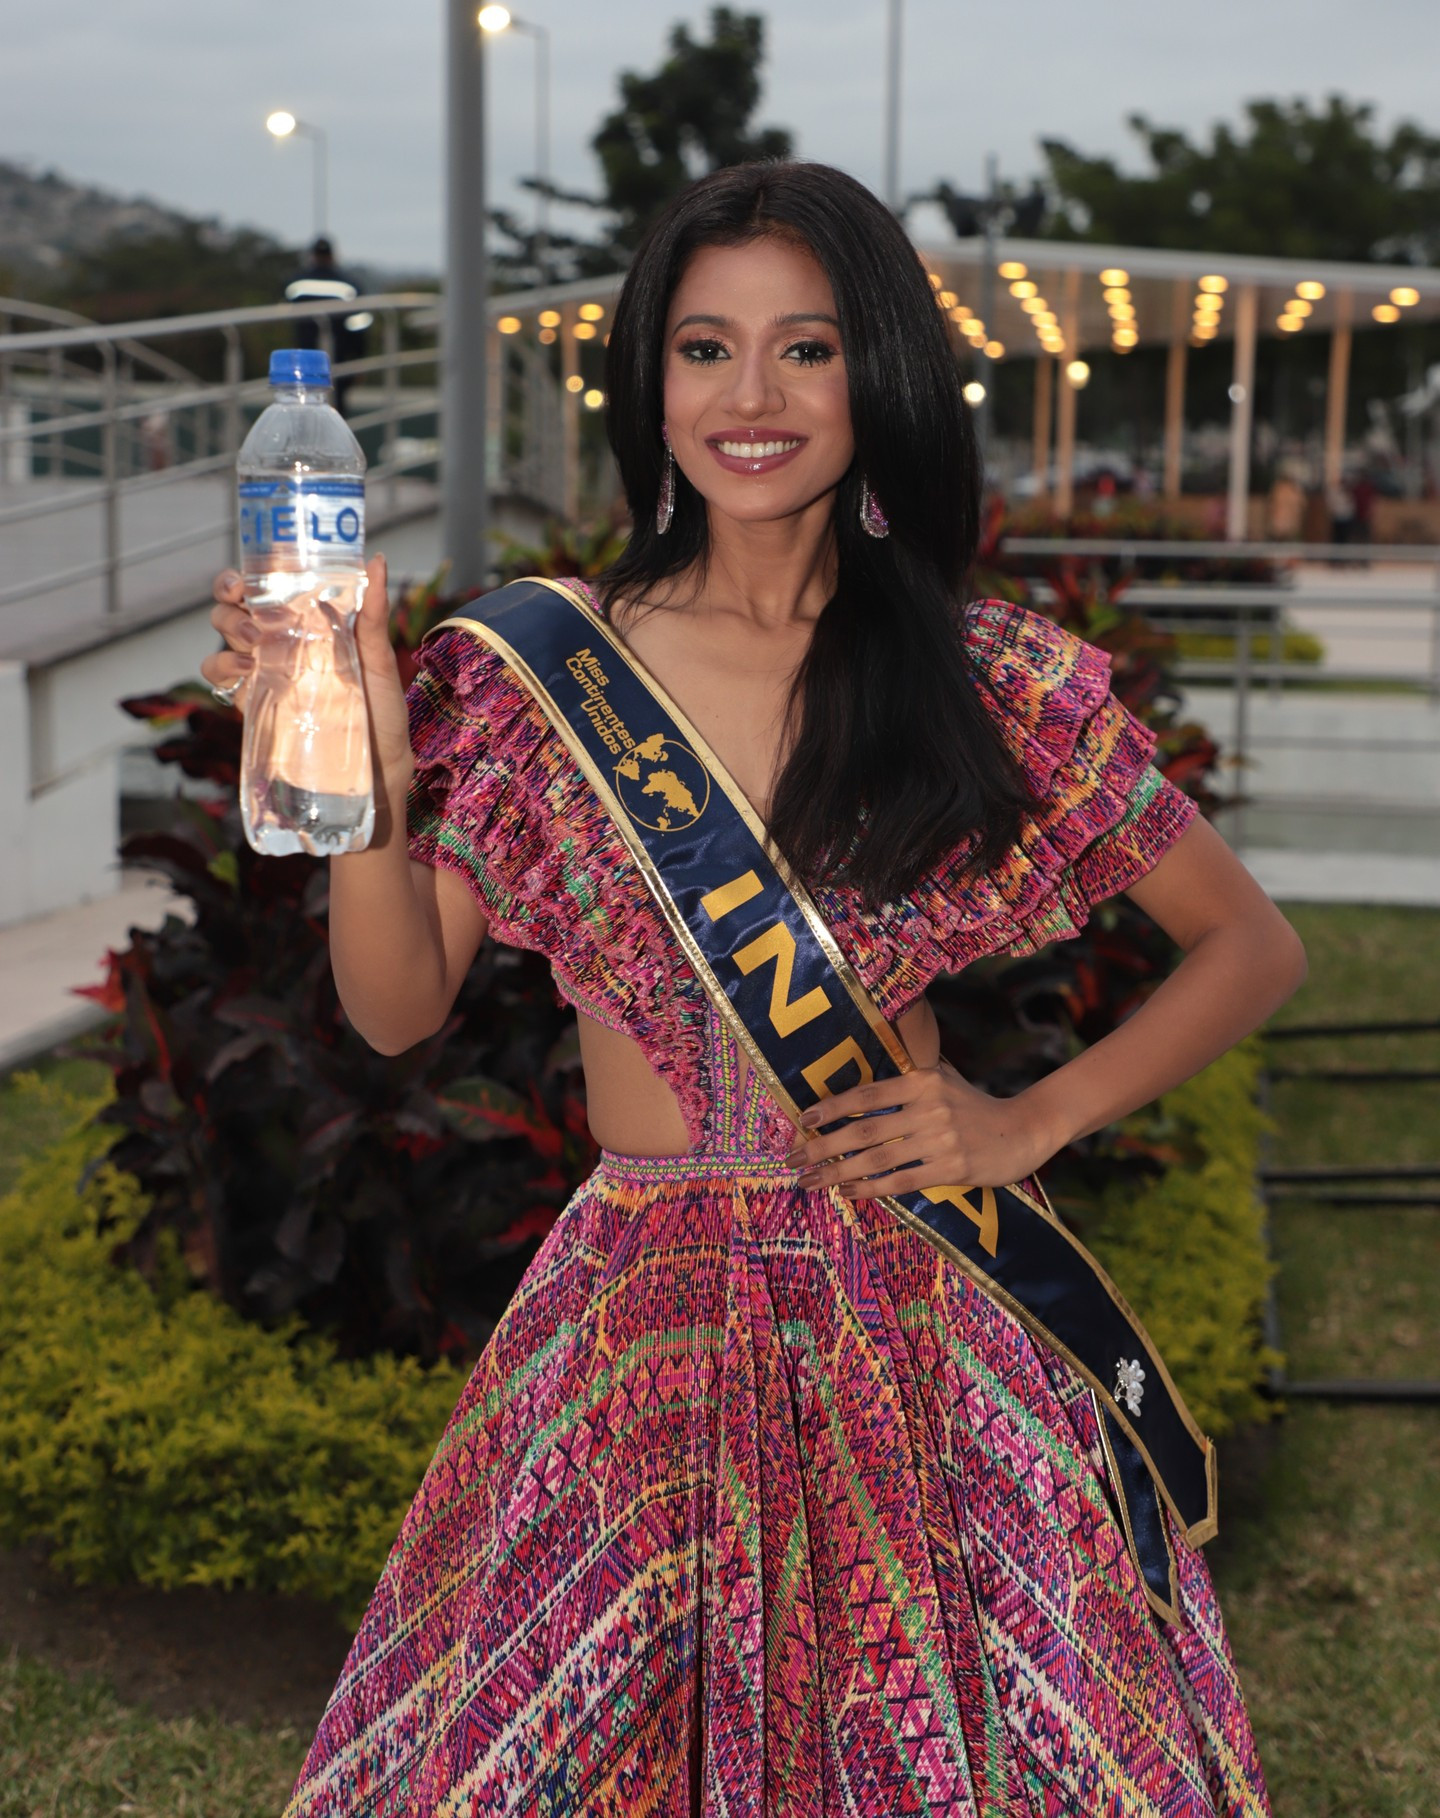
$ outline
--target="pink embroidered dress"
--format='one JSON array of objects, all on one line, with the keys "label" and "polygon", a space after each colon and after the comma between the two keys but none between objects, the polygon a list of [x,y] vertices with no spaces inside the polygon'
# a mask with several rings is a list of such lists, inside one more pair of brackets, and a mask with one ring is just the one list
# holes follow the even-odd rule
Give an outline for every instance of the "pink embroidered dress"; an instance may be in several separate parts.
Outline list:
[{"label": "pink embroidered dress", "polygon": [[[498,940],[544,952],[567,999],[636,1040],[683,1107],[693,1151],[661,1160],[606,1153],[550,1231],[468,1382],[403,1523],[293,1793],[285,1818],[659,1818],[1059,1818],[1259,1818],[1270,1806],[1207,1565],[1172,1527],[1185,1621],[1170,1627],[1151,1615],[1116,1516],[1089,1389],[931,1246],[875,1203],[798,1189],[784,1159],[791,1131],[751,1076],[740,1090],[738,1057],[601,806],[529,695],[481,641],[455,630],[433,638],[410,696],[417,769],[410,809],[411,853],[469,881]],[[985,600],[968,608],[964,633],[986,701],[1045,803],[998,870],[962,884],[957,860],[873,915],[843,889],[816,893],[839,944],[892,1020],[942,972],[992,953],[1023,954],[1077,931],[1093,905],[1139,879],[1192,820],[1195,805],[1152,766],[1153,736],[1114,699],[1106,655],[1033,612]]]}]

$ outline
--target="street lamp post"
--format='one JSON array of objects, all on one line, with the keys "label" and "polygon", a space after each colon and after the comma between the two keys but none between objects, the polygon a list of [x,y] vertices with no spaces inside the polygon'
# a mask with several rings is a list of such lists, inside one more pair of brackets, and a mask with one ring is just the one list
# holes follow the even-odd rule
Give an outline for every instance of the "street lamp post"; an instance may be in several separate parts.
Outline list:
[{"label": "street lamp post", "polygon": [[983,214],[983,263],[980,276],[980,308],[988,339],[977,351],[978,376],[984,388],[984,394],[977,415],[977,434],[983,459],[988,454],[992,423],[995,361],[985,349],[995,339],[996,255],[999,227],[1000,195],[997,157],[992,152],[986,159],[985,199]]},{"label": "street lamp post", "polygon": [[484,32],[477,30],[474,0],[447,0],[446,211],[446,270],[443,303],[442,366],[442,523],[444,551],[451,564],[449,584],[456,591],[482,586],[488,566],[487,371],[489,324],[484,107]]},{"label": "street lamp post", "polygon": [[488,4],[479,9],[478,22],[484,31],[497,34],[508,29],[532,37],[536,48],[536,91],[535,95],[536,167],[538,182],[536,212],[536,259],[540,284],[549,282],[549,214],[551,174],[550,77],[550,34],[547,28],[514,16],[504,5]]},{"label": "street lamp post", "polygon": [[307,137],[313,144],[314,212],[314,237],[319,238],[327,232],[328,208],[328,140],[324,130],[298,118],[288,110],[275,110],[266,119],[266,127],[276,139]]},{"label": "street lamp post", "polygon": [[886,205],[897,214],[901,211],[900,190],[899,114],[903,0],[887,0],[887,35],[884,187]]}]

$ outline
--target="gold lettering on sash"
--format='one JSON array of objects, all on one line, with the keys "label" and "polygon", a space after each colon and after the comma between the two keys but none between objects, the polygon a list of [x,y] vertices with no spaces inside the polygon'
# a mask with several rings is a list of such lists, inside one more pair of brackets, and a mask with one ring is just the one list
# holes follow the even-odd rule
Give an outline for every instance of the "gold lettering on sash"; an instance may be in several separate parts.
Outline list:
[{"label": "gold lettering on sash", "polygon": [[873,1082],[873,1070],[860,1047],[853,1038],[847,1036],[816,1060],[802,1069],[802,1074],[819,1100],[831,1096],[829,1081],[846,1065],[853,1062],[859,1071],[858,1085]]},{"label": "gold lettering on sash", "polygon": [[980,1189],[981,1201],[979,1210],[966,1195],[977,1190],[955,1185],[924,1188],[925,1195],[930,1201],[949,1203],[962,1212],[978,1228],[981,1246],[992,1257],[996,1255],[998,1247],[998,1211],[994,1189],[988,1186]]},{"label": "gold lettering on sash", "polygon": [[748,870],[743,874],[709,892],[700,899],[701,906],[711,921],[717,921],[763,891],[763,885],[754,870]]},{"label": "gold lettering on sash", "polygon": [[743,974],[748,975],[764,964],[773,961],[775,972],[772,980],[769,1015],[773,1027],[781,1037],[787,1037],[822,1015],[829,1008],[830,1000],[822,987],[816,986],[792,1003],[789,993],[796,953],[795,937],[783,922],[779,922],[735,952],[732,957]]},{"label": "gold lettering on sash", "polygon": [[566,659],[566,669],[580,686],[583,693],[580,709],[590,721],[598,737],[612,755],[619,757],[634,748],[635,740],[614,710],[603,691],[609,679],[587,645]]}]

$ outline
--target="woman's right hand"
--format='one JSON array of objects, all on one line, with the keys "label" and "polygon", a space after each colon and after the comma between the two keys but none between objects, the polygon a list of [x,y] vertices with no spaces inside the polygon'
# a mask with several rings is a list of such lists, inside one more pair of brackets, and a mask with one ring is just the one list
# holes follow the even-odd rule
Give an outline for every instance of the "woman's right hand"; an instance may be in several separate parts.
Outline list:
[{"label": "woman's right hand", "polygon": [[[373,760],[378,777],[399,783],[407,781],[412,761],[405,696],[390,638],[386,559],[378,553],[366,563],[364,597],[354,627],[369,714]],[[240,679],[242,685],[233,699],[243,711],[261,632],[243,603],[242,579],[234,570],[227,570],[214,578],[211,622],[224,639],[226,648],[204,659],[200,666],[203,678],[214,686],[226,686]]]}]

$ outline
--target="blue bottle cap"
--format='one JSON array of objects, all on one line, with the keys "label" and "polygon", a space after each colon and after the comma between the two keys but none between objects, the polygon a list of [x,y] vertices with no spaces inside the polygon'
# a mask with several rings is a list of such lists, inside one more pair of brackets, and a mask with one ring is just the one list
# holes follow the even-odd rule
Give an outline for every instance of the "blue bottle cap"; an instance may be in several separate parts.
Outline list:
[{"label": "blue bottle cap", "polygon": [[308,349],[287,349],[272,352],[269,364],[269,381],[271,385],[297,385],[307,387],[329,387],[331,383],[330,358],[324,350]]}]

